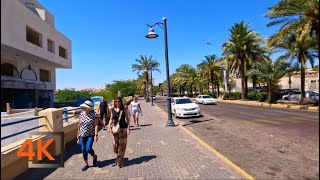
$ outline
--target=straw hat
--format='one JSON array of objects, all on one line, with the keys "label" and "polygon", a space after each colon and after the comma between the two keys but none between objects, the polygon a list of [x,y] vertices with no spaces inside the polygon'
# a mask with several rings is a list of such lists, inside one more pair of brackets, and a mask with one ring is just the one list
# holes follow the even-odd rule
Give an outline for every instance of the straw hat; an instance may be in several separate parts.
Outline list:
[{"label": "straw hat", "polygon": [[85,101],[84,103],[80,105],[80,107],[84,107],[89,109],[92,110],[92,102],[90,101]]}]

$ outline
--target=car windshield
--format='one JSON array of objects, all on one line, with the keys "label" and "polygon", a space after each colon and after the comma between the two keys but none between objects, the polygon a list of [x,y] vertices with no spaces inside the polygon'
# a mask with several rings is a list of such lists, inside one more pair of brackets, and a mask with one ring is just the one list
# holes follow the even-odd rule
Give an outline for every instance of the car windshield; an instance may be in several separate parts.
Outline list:
[{"label": "car windshield", "polygon": [[203,98],[213,98],[210,96],[203,96]]},{"label": "car windshield", "polygon": [[190,99],[176,99],[176,104],[184,104],[193,103]]}]

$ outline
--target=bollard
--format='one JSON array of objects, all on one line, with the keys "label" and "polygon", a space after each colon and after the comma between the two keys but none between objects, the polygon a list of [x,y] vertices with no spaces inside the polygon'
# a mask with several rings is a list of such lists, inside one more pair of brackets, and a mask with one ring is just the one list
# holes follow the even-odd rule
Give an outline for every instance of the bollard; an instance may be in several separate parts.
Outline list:
[{"label": "bollard", "polygon": [[63,118],[64,122],[68,122],[68,119],[67,108],[63,108]]}]

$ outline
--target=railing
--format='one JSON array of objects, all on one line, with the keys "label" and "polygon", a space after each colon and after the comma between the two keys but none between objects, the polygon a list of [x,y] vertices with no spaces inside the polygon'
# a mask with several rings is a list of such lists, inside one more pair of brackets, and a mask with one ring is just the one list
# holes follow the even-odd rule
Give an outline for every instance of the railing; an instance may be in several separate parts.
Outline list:
[{"label": "railing", "polygon": [[[13,122],[12,122],[1,124],[1,127],[3,127],[7,126],[21,123],[30,121],[34,120],[45,117],[43,116],[36,116],[34,117],[28,118],[21,120]],[[16,136],[23,133],[36,129],[46,126],[47,125],[41,125],[31,128],[29,128],[29,129],[18,132],[2,137],[1,136],[1,141],[11,137]]]},{"label": "railing", "polygon": [[70,111],[82,109],[83,108],[80,107],[76,108],[67,110],[69,109],[65,108],[63,110],[63,120],[66,122],[68,122],[68,118],[69,119],[76,116],[77,115],[69,116],[68,117],[68,112]]}]

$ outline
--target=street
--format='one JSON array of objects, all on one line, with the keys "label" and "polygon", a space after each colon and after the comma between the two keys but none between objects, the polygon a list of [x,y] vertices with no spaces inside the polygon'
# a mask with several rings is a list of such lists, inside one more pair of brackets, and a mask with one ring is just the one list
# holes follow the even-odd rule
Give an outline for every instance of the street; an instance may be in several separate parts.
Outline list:
[{"label": "street", "polygon": [[[300,110],[243,105],[219,102],[217,105],[199,105],[201,109],[202,117],[186,118],[173,119],[176,124],[181,124],[236,164],[257,178],[302,179],[308,178],[313,179],[319,179],[319,112]],[[167,111],[166,102],[166,97],[159,97],[154,103],[165,112]]]}]

